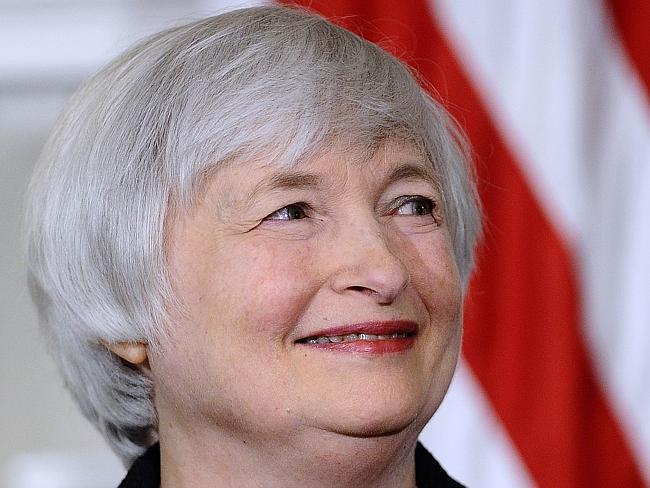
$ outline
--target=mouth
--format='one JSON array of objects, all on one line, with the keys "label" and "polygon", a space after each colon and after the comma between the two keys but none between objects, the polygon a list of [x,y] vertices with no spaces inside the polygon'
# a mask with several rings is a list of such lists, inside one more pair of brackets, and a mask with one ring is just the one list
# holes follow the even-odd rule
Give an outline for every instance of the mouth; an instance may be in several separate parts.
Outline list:
[{"label": "mouth", "polygon": [[300,345],[312,348],[334,351],[367,354],[373,355],[404,351],[412,347],[417,336],[418,326],[415,322],[404,320],[373,322],[358,323],[322,330],[296,341]]}]

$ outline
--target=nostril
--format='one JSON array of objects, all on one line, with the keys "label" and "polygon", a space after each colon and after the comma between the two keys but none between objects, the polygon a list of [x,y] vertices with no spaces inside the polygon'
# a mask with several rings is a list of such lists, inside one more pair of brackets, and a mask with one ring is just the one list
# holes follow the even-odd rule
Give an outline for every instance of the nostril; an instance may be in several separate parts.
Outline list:
[{"label": "nostril", "polygon": [[399,290],[386,290],[380,291],[369,287],[356,285],[352,285],[345,288],[350,291],[359,292],[364,295],[372,297],[380,304],[391,304],[399,293]]},{"label": "nostril", "polygon": [[349,290],[356,291],[369,295],[375,294],[378,293],[374,290],[367,287],[354,285],[348,287]]}]

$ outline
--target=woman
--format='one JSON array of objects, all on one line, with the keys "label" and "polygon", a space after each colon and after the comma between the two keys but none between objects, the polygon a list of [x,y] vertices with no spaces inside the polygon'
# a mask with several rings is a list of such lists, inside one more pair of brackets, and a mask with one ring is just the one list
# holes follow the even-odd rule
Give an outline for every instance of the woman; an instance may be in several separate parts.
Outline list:
[{"label": "woman", "polygon": [[125,53],[92,78],[74,97],[47,144],[32,184],[28,220],[28,251],[31,288],[51,350],[77,403],[130,469],[121,486],[350,486],[395,487],[458,486],[417,442],[417,436],[439,406],[453,374],[461,342],[462,301],[470,273],[479,222],[474,191],[458,133],[441,108],[426,95],[407,68],[381,49],[311,13],[284,7],[261,7],[236,11],[158,33]]}]

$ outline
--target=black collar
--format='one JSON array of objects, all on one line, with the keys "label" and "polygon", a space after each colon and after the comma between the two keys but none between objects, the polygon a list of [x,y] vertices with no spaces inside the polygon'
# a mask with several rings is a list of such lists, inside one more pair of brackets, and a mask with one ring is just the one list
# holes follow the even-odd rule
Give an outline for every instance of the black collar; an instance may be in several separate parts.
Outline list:
[{"label": "black collar", "polygon": [[[159,444],[155,443],[143,455],[136,460],[121,483],[118,488],[160,488],[160,455]],[[415,450],[416,482],[418,488],[464,488],[461,484],[451,478],[427,450],[418,442]]]}]

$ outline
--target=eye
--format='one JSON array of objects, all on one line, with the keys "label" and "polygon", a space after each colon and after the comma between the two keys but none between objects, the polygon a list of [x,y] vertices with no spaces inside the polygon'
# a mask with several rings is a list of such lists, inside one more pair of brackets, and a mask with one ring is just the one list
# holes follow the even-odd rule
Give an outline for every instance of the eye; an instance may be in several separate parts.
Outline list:
[{"label": "eye", "polygon": [[298,203],[291,204],[279,209],[267,216],[264,220],[287,221],[295,220],[299,220],[307,218],[308,205],[302,202]]},{"label": "eye", "polygon": [[398,215],[405,215],[420,216],[433,215],[433,212],[436,207],[436,203],[431,199],[426,197],[409,195],[410,196],[404,196],[397,199],[397,205],[394,212]]}]

